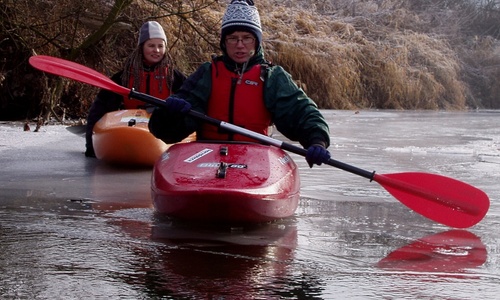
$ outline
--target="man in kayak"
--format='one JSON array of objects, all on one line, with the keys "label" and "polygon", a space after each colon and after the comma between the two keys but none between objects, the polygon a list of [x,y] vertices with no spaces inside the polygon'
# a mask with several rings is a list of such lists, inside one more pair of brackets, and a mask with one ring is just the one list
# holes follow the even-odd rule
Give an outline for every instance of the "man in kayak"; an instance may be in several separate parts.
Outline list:
[{"label": "man in kayak", "polygon": [[[146,93],[161,99],[165,99],[178,90],[187,77],[175,68],[172,60],[166,51],[167,39],[164,31],[161,25],[155,21],[148,21],[141,26],[137,46],[127,59],[122,70],[111,77],[113,81],[121,85],[143,93]],[[88,157],[95,157],[92,139],[93,126],[107,113],[121,109],[131,109],[144,108],[144,102],[119,95],[104,89],[99,92],[90,108],[87,119],[86,136],[86,150],[85,155]]]},{"label": "man in kayak", "polygon": [[307,151],[306,160],[311,168],[314,164],[320,165],[331,157],[327,149],[330,143],[328,125],[315,104],[294,82],[289,74],[284,69],[265,60],[262,44],[262,31],[259,13],[251,0],[233,0],[228,6],[222,21],[220,45],[223,55],[201,65],[185,82],[178,92],[168,98],[166,107],[156,108],[149,121],[149,129],[157,137],[168,143],[176,143],[196,131],[198,140],[217,140],[246,141],[250,139],[240,135],[219,131],[216,126],[202,122],[186,114],[192,109],[216,119],[231,123],[262,134],[268,134],[268,127],[273,124],[281,133],[291,140],[298,141]]}]

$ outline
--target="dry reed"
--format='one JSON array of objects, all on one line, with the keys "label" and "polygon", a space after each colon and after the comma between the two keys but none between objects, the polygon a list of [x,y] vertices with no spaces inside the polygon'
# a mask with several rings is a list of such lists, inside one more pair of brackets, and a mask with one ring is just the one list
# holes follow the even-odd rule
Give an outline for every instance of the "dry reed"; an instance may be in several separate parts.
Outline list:
[{"label": "dry reed", "polygon": [[[385,109],[461,109],[483,107],[500,108],[500,79],[500,42],[494,38],[460,35],[458,22],[451,11],[441,11],[434,15],[411,11],[413,4],[401,0],[361,1],[342,0],[338,1],[292,1],[260,0],[255,2],[260,12],[263,29],[263,45],[268,59],[289,71],[297,82],[321,108],[336,109],[380,108]],[[109,75],[119,70],[128,54],[136,45],[136,32],[145,20],[156,19],[164,26],[168,39],[168,47],[177,65],[184,73],[189,74],[214,54],[220,54],[219,45],[220,20],[227,5],[226,1],[195,0],[191,1],[176,1],[166,5],[168,11],[151,5],[151,1],[135,1],[102,39],[82,51],[74,60]],[[57,14],[70,15],[74,0],[62,0],[69,5],[43,8],[44,2],[22,7],[22,2],[10,2],[8,13],[24,19],[7,19],[18,26],[9,37],[23,36],[16,43],[27,46],[17,53],[16,59],[25,62],[33,50],[40,54],[65,57],[89,35],[96,31],[107,12],[97,1],[78,0],[80,4],[88,6],[84,16],[79,16],[78,22],[70,18],[57,18]],[[80,102],[77,113],[84,114],[97,90],[74,82],[67,86],[61,107],[69,108]],[[24,75],[19,72],[8,72],[20,78],[11,78],[2,75],[3,89],[13,87],[7,82],[21,82]],[[54,41],[39,38],[51,36],[61,28],[63,29]],[[431,25],[445,26],[448,22],[450,27],[432,31]],[[16,63],[9,61],[0,68],[7,70]],[[8,90],[0,94],[10,95],[17,91]],[[192,9],[200,5],[209,5],[201,10]],[[12,55],[6,52],[10,48],[4,47],[1,54]],[[55,41],[62,47],[53,47]],[[30,94],[26,99],[37,98]],[[38,93],[35,83],[33,93]]]}]

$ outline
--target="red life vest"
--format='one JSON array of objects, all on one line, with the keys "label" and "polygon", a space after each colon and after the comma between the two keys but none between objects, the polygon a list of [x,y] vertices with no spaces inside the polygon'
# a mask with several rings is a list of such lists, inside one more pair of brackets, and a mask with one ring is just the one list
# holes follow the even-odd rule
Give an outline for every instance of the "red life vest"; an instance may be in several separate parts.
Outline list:
[{"label": "red life vest", "polygon": [[[263,94],[264,83],[261,79],[261,65],[256,65],[246,72],[242,76],[228,70],[220,60],[212,65],[212,91],[208,102],[207,115],[216,119],[237,125],[261,134],[268,135],[268,129],[272,122],[270,113],[265,106]],[[200,139],[237,141],[250,141],[255,142],[255,140],[249,138],[238,134],[220,132],[216,126],[208,124],[203,124],[201,135]]]},{"label": "red life vest", "polygon": [[[167,77],[168,71],[166,67],[164,72],[159,72],[155,70],[151,71],[147,71],[141,70],[140,74],[141,78],[139,88],[135,91],[148,94],[157,98],[164,100],[170,95],[170,91],[167,84]],[[129,98],[128,96],[124,96],[124,109],[136,109],[142,107],[144,107],[145,103],[139,100]],[[132,74],[129,80],[128,87],[133,89],[134,83],[134,79]],[[162,87],[160,92],[160,83]]]}]

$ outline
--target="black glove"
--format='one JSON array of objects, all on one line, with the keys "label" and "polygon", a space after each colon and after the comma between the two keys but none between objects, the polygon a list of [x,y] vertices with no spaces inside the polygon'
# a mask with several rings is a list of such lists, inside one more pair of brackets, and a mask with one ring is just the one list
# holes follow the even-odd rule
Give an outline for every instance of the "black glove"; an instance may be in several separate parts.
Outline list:
[{"label": "black glove", "polygon": [[184,114],[188,113],[191,109],[191,104],[185,100],[174,96],[171,96],[166,99],[165,103],[166,103],[165,107],[169,112],[176,113],[180,113]]},{"label": "black glove", "polygon": [[317,144],[312,144],[307,150],[306,156],[306,160],[310,168],[312,168],[314,163],[315,164],[320,165],[325,162],[329,160],[331,156],[328,150],[326,150],[324,146]]}]

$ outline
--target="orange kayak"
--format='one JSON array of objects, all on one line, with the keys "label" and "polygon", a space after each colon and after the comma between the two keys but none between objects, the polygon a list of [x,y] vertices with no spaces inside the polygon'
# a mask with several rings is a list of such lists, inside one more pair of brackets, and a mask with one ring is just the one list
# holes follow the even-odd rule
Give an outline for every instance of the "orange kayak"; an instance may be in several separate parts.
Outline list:
[{"label": "orange kayak", "polygon": [[[162,153],[168,149],[170,145],[153,136],[149,131],[148,126],[150,115],[146,110],[140,109],[131,109],[110,112],[103,116],[95,125],[93,131],[93,144],[95,153],[97,158],[106,162],[113,164],[132,166],[153,166]],[[194,137],[189,137],[182,142],[194,141]]]}]

